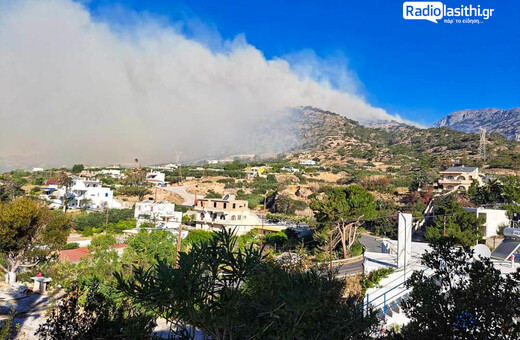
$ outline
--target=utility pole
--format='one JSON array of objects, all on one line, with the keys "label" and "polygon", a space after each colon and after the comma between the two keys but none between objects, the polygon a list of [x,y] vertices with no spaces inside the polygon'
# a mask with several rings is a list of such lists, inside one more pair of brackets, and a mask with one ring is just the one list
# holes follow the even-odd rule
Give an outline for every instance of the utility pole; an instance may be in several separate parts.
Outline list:
[{"label": "utility pole", "polygon": [[182,185],[182,176],[181,165],[179,161],[180,157],[182,153],[183,152],[179,152],[181,151],[177,152],[176,156],[178,168],[178,184],[181,185]]},{"label": "utility pole", "polygon": [[263,215],[261,215],[261,231],[260,246],[261,252],[263,247],[264,230],[264,222]]},{"label": "utility pole", "polygon": [[444,216],[443,221],[443,235],[445,238],[446,234],[446,216]]},{"label": "utility pole", "polygon": [[486,159],[486,129],[482,127],[480,127],[480,140],[479,144],[478,153],[481,159],[485,161]]},{"label": "utility pole", "polygon": [[107,235],[108,227],[108,221],[109,213],[108,204],[105,203],[105,235]]},{"label": "utility pole", "polygon": [[[264,220],[265,216],[266,215],[261,215],[261,235],[260,244],[260,248],[261,250],[263,246],[264,230]],[[267,192],[265,196],[264,195],[264,200],[263,204],[264,214],[265,214],[266,206],[266,202]]]},{"label": "utility pole", "polygon": [[178,230],[177,247],[177,256],[176,267],[177,269],[179,265],[180,255],[181,243],[182,225],[182,220],[181,223],[180,222]]},{"label": "utility pole", "polygon": [[332,232],[329,232],[329,273],[331,280],[332,278],[333,273],[332,258]]}]

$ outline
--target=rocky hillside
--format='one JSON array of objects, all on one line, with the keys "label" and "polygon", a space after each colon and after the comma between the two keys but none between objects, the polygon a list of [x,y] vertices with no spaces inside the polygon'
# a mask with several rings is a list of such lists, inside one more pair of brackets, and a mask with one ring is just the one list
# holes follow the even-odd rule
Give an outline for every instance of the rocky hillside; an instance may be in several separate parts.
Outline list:
[{"label": "rocky hillside", "polygon": [[[477,153],[479,142],[478,134],[460,132],[443,127],[437,128],[422,129],[404,124],[384,124],[377,127],[368,127],[338,114],[310,107],[302,107],[295,111],[291,124],[301,142],[297,152],[311,158],[319,158],[325,161],[339,163],[382,162],[389,165],[399,167],[405,164],[412,166],[416,165],[425,160],[441,167],[455,163],[472,164],[482,166],[483,164]],[[508,140],[497,134],[488,136],[487,148],[489,156],[485,163],[490,167],[515,169],[520,168],[520,143]]]},{"label": "rocky hillside", "polygon": [[434,124],[434,127],[445,127],[459,131],[473,133],[478,133],[480,127],[484,127],[488,133],[499,133],[503,135],[508,139],[520,141],[520,108],[516,108],[506,110],[491,108],[486,109],[472,110],[464,110],[455,112],[450,114],[438,122]]}]

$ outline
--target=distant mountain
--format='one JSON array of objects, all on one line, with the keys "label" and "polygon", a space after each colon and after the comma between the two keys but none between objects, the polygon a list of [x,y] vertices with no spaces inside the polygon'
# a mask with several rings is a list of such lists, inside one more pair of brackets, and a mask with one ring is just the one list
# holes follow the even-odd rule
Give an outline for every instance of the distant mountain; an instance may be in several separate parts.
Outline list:
[{"label": "distant mountain", "polygon": [[[303,154],[308,158],[319,158],[324,161],[350,165],[353,160],[359,162],[363,159],[392,165],[397,167],[414,164],[414,168],[433,166],[447,167],[456,162],[467,165],[483,166],[482,161],[478,155],[479,139],[478,134],[467,133],[444,127],[422,129],[410,125],[394,122],[375,122],[371,126],[363,125],[342,115],[308,106],[295,109],[283,129],[296,137],[297,143],[292,149],[295,155]],[[506,139],[500,134],[488,135],[486,145],[488,157],[485,165],[490,167],[520,170],[520,143]]]},{"label": "distant mountain", "polygon": [[516,108],[504,110],[493,108],[485,108],[487,109],[469,110],[464,110],[455,112],[450,114],[438,122],[434,124],[434,127],[445,127],[463,132],[472,133],[478,133],[480,127],[485,128],[488,133],[499,133],[511,140],[520,140],[520,108]]}]

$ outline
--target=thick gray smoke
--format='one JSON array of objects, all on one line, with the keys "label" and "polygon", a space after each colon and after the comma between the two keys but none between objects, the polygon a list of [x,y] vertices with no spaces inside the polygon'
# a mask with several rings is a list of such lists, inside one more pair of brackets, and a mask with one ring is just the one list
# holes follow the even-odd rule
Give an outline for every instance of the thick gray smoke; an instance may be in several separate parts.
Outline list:
[{"label": "thick gray smoke", "polygon": [[[148,19],[137,24],[116,29],[107,23],[94,19],[84,5],[68,0],[23,0],[2,2],[0,8],[0,163],[52,166],[82,162],[92,164],[128,163],[137,157],[145,163],[174,161],[176,151],[182,151],[185,159],[246,150],[250,146],[259,147],[252,132],[261,122],[282,120],[287,108],[309,105],[336,112],[357,120],[400,119],[368,104],[361,97],[329,85],[327,81],[312,76],[322,74],[309,63],[299,68],[280,58],[267,60],[261,52],[240,36],[226,43],[216,51],[194,39],[190,39],[172,26],[165,26]],[[309,76],[303,76],[297,69],[306,69]]]}]

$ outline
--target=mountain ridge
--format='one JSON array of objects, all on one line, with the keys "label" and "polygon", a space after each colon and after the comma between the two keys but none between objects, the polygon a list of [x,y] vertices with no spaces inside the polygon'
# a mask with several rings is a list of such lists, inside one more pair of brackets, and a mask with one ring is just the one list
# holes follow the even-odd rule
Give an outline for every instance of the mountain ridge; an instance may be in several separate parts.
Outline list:
[{"label": "mountain ridge", "polygon": [[467,109],[454,112],[448,115],[434,124],[433,127],[446,127],[455,130],[468,133],[478,133],[480,128],[485,128],[488,133],[500,133],[507,139],[520,141],[520,107],[508,109],[489,108],[479,109]]}]

